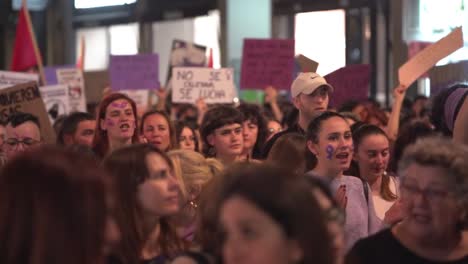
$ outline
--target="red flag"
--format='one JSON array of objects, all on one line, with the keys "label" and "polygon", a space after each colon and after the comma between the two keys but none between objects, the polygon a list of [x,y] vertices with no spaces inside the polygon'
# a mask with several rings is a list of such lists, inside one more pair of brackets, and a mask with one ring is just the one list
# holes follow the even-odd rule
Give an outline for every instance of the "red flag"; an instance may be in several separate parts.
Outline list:
[{"label": "red flag", "polygon": [[207,67],[212,68],[213,68],[213,50],[211,47],[209,50],[209,55],[207,65]]},{"label": "red flag", "polygon": [[38,65],[37,54],[35,53],[34,42],[36,40],[33,40],[34,36],[32,35],[33,31],[28,22],[28,11],[23,4],[19,12],[19,17],[16,29],[16,35],[14,45],[13,57],[12,59],[11,70],[16,71],[24,71],[30,68]]},{"label": "red flag", "polygon": [[84,71],[85,55],[85,51],[86,49],[85,44],[85,40],[84,36],[82,36],[80,44],[80,52],[76,65],[76,67]]}]

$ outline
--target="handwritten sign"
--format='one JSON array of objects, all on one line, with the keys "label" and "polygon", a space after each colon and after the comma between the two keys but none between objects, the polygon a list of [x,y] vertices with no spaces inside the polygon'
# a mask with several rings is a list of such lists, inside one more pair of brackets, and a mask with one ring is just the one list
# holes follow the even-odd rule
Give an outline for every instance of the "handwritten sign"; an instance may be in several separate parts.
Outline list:
[{"label": "handwritten sign", "polygon": [[350,65],[339,69],[323,77],[327,80],[327,82],[334,87],[334,91],[330,97],[330,105],[334,107],[339,107],[347,101],[351,100],[360,101],[368,98],[368,94],[370,81],[371,70],[370,65],[366,64],[356,65]]},{"label": "handwritten sign", "polygon": [[39,76],[36,74],[23,73],[15,72],[4,71],[0,71],[0,89],[10,87],[19,84],[33,81],[35,82],[39,82]]},{"label": "handwritten sign", "polygon": [[33,114],[39,118],[40,124],[41,134],[47,143],[55,143],[55,133],[52,128],[46,109],[36,82],[27,82],[29,83],[19,84],[12,87],[0,90],[0,118],[4,123],[8,119],[9,115],[16,112],[21,112]]},{"label": "handwritten sign", "polygon": [[233,70],[229,68],[218,69],[189,67],[185,68],[173,68],[172,91],[172,101],[179,103],[195,103],[198,98],[203,98],[207,104],[222,103],[232,103],[234,98],[236,95],[236,91],[233,79]]},{"label": "handwritten sign", "polygon": [[253,88],[264,89],[266,86],[271,85],[279,89],[289,90],[292,82],[294,67],[294,40],[264,39],[245,39],[244,42],[241,73],[241,88],[244,89]]},{"label": "handwritten sign", "polygon": [[175,39],[173,40],[171,53],[169,61],[169,69],[167,73],[167,84],[169,84],[172,76],[173,68],[176,67],[204,67],[206,63],[206,53],[207,47],[196,44],[189,42]]},{"label": "handwritten sign", "polygon": [[149,106],[150,90],[122,90],[118,92],[121,93],[125,94],[133,100],[137,106],[137,115],[141,117],[143,113],[147,110]]},{"label": "handwritten sign", "polygon": [[50,66],[44,67],[44,73],[47,85],[56,85],[60,83],[58,83],[57,74],[57,70],[64,69],[71,69],[76,68],[76,65],[70,64],[71,65],[66,65]]},{"label": "handwritten sign", "polygon": [[51,123],[54,123],[56,119],[60,116],[64,115],[69,114],[70,110],[70,104],[68,92],[69,88],[68,85],[51,85],[39,87],[41,94],[43,100]]},{"label": "handwritten sign", "polygon": [[69,89],[68,96],[69,94],[69,99],[70,107],[69,111],[72,112],[78,111],[85,112],[87,111],[86,104],[86,99],[84,81],[83,74],[81,70],[77,68],[71,68],[67,69],[57,69],[57,79],[59,84],[64,84],[68,85]]},{"label": "handwritten sign", "polygon": [[408,87],[417,79],[426,72],[432,67],[439,61],[454,52],[460,48],[464,46],[462,28],[460,27],[453,31],[448,35],[437,42],[431,45],[424,49],[411,59],[402,66],[400,67],[398,72],[400,84]]},{"label": "handwritten sign", "polygon": [[146,89],[146,90],[159,88],[159,59],[157,54],[141,54],[137,55],[110,56],[110,76],[111,88],[116,91],[125,90],[135,90]]}]

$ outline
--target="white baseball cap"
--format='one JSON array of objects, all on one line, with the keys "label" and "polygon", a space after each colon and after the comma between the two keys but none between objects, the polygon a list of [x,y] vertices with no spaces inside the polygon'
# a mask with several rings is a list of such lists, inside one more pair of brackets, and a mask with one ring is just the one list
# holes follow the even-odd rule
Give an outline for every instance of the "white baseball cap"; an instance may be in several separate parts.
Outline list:
[{"label": "white baseball cap", "polygon": [[332,93],[334,89],[330,84],[328,84],[326,80],[318,74],[313,72],[301,72],[293,82],[291,86],[291,93],[292,97],[296,97],[302,93],[308,95],[312,93],[317,89],[322,86],[327,86]]}]

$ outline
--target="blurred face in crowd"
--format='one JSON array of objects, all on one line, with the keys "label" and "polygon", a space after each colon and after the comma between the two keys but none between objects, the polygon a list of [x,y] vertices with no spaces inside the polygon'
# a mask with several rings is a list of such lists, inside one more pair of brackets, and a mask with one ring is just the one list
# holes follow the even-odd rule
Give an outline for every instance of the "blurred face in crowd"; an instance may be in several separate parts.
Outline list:
[{"label": "blurred face in crowd", "polygon": [[334,171],[343,171],[349,168],[353,153],[353,142],[350,128],[347,122],[342,117],[332,117],[324,121],[323,120],[318,136],[318,142],[313,142],[309,140],[307,143],[308,148],[317,158],[319,165]]},{"label": "blurred face in crowd", "polygon": [[177,213],[179,209],[179,187],[178,182],[166,160],[157,153],[151,153],[146,156],[146,161],[149,173],[149,177],[142,183],[138,186],[138,199],[143,210],[145,212],[152,215],[161,216],[169,216]]},{"label": "blurred face in crowd", "polygon": [[246,153],[250,153],[254,147],[256,143],[258,134],[258,125],[251,121],[251,120],[247,120],[243,122],[242,128],[243,138],[244,150]]},{"label": "blurred face in crowd", "polygon": [[135,114],[131,105],[127,100],[123,99],[119,99],[114,101],[107,107],[105,115],[105,119],[100,119],[100,124],[102,129],[107,131],[108,139],[120,141],[125,140],[130,140],[133,136],[135,132],[136,127],[136,123]]},{"label": "blurred face in crowd", "polygon": [[359,166],[360,174],[366,180],[370,182],[374,181],[379,177],[386,171],[390,156],[389,142],[386,136],[379,134],[372,134],[363,138],[355,153],[354,159],[358,162]]},{"label": "blurred face in crowd", "polygon": [[182,131],[179,138],[179,144],[181,149],[185,149],[195,151],[195,136],[192,130],[188,127],[184,127],[182,130]]},{"label": "blurred face in crowd", "polygon": [[17,154],[24,151],[29,148],[39,145],[41,140],[40,128],[33,122],[29,121],[14,127],[9,123],[6,127],[6,137],[4,145],[4,149],[7,157],[9,159],[13,157]]},{"label": "blurred face in crowd", "polygon": [[233,123],[235,124],[226,125],[214,130],[212,134],[207,137],[207,142],[212,146],[213,146],[216,152],[216,157],[228,157],[237,156],[241,154],[243,150],[243,143],[242,124]]},{"label": "blurred face in crowd", "polygon": [[361,121],[365,122],[367,120],[369,113],[366,107],[362,104],[358,104],[352,111],[352,113],[353,113],[359,117]]},{"label": "blurred face in crowd", "polygon": [[275,264],[298,263],[302,257],[302,252],[298,244],[293,240],[288,238],[279,224],[268,215],[253,204],[240,196],[233,196],[224,203],[221,209],[220,216],[220,222],[223,232],[223,242],[222,251],[224,264],[235,264],[239,263],[248,264],[264,263]]},{"label": "blurred face in crowd", "polygon": [[157,148],[162,151],[167,151],[170,145],[170,131],[169,124],[166,119],[162,115],[158,114],[153,114],[146,117],[143,124],[143,135],[149,143]]},{"label": "blurred face in crowd", "polygon": [[72,135],[64,135],[65,146],[66,145],[71,145],[75,144],[88,146],[91,147],[92,145],[92,141],[94,136],[96,125],[96,121],[94,120],[85,120],[78,123],[77,128],[74,134]]},{"label": "blurred face in crowd", "polygon": [[446,178],[447,171],[439,167],[431,166],[424,166],[414,163],[402,173],[402,181],[400,186],[404,218],[403,222],[406,226],[407,231],[412,237],[420,242],[429,241],[434,241],[442,239],[448,235],[452,235],[462,214],[463,210],[457,205],[457,201],[450,188]]},{"label": "blurred face in crowd", "polygon": [[282,131],[282,128],[280,123],[274,120],[270,120],[267,125],[268,130],[268,134],[267,141],[276,134]]},{"label": "blurred face in crowd", "polygon": [[[318,188],[316,188],[312,191],[319,204],[323,211],[326,218],[327,225],[328,231],[331,237],[332,245],[333,250],[335,255],[335,259],[339,259],[344,260],[345,252],[345,245],[344,228],[343,228],[345,220],[344,212],[339,208],[333,205],[332,201]],[[343,263],[342,261],[338,261],[338,263]]]},{"label": "blurred face in crowd", "polygon": [[302,115],[309,120],[310,120],[316,116],[320,113],[326,111],[328,106],[329,98],[329,88],[326,86],[321,86],[312,93],[308,95],[303,93],[299,94],[296,98],[294,98],[293,102],[295,106],[299,111],[301,116]]}]

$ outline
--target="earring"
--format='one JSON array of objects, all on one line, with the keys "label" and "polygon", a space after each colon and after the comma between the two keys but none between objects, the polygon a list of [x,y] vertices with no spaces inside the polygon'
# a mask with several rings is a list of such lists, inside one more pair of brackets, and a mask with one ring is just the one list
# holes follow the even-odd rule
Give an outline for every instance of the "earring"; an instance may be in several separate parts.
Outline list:
[{"label": "earring", "polygon": [[197,209],[198,206],[196,202],[192,200],[192,201],[189,202],[190,206],[194,209]]}]

